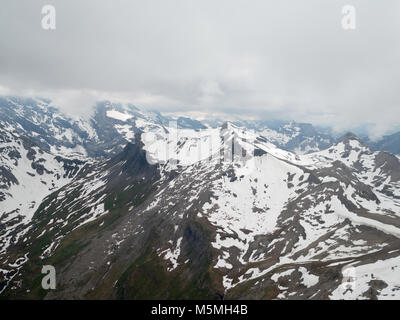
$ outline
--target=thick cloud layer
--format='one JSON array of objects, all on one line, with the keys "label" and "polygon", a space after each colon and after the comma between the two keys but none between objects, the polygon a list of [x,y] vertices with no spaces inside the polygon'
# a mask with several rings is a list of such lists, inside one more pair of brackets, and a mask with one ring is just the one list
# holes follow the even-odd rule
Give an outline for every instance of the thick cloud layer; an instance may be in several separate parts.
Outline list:
[{"label": "thick cloud layer", "polygon": [[[92,101],[104,98],[128,100],[140,106],[168,111],[237,114],[244,117],[280,118],[332,125],[340,129],[350,129],[369,122],[372,135],[376,136],[391,131],[400,119],[400,95],[398,87],[400,80],[400,2],[396,0],[366,1],[274,0],[201,0],[67,0],[56,1],[22,0],[3,0],[0,5],[0,93],[12,93],[46,95],[72,112],[88,111]],[[41,9],[47,3],[56,7],[56,30],[46,31],[41,28]],[[350,4],[356,8],[356,29],[344,31],[341,24],[342,6]]]}]

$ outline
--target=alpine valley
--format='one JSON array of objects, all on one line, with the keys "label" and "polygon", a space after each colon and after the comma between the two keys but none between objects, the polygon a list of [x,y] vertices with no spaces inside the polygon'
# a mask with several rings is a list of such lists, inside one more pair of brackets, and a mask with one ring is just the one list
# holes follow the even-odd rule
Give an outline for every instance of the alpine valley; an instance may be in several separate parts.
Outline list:
[{"label": "alpine valley", "polygon": [[[47,99],[0,96],[0,299],[400,299],[400,180],[399,133],[384,137],[380,141],[364,142],[352,133],[343,134],[340,138],[310,124],[287,121],[202,121],[184,117],[167,116],[155,111],[142,110],[132,105],[105,101],[97,103],[92,116],[85,118],[65,115]],[[41,286],[43,265],[53,265],[57,273],[56,290],[44,290]]]}]

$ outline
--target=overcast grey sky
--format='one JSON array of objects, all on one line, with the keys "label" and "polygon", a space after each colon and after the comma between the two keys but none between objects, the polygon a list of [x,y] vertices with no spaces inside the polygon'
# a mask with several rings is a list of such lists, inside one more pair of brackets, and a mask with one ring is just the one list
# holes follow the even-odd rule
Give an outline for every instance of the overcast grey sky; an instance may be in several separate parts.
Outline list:
[{"label": "overcast grey sky", "polygon": [[[57,104],[73,113],[88,110],[95,100],[108,99],[129,101],[137,105],[172,112],[186,112],[195,111],[199,114],[226,113],[245,117],[278,118],[332,125],[341,129],[350,129],[362,123],[372,123],[375,136],[388,132],[400,120],[400,0],[371,0],[367,1],[339,0],[144,0],[65,0],[61,1],[17,0],[2,0],[0,6],[0,94],[42,95],[51,98]],[[46,31],[41,28],[41,9],[47,3],[56,7],[56,31]],[[356,6],[357,30],[342,30],[342,7],[347,4]]]}]

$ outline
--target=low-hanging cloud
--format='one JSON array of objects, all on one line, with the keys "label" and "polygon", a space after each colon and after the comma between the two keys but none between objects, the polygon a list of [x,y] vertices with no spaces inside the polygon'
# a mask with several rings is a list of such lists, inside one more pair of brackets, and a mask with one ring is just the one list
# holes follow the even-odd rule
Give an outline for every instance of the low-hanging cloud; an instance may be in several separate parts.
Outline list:
[{"label": "low-hanging cloud", "polygon": [[[396,0],[374,1],[345,1],[239,0],[148,0],[144,1],[112,0],[72,0],[66,1],[16,0],[2,0],[0,15],[0,92],[26,94],[45,95],[74,114],[89,110],[94,101],[104,98],[126,100],[138,105],[169,112],[191,112],[236,114],[245,117],[293,119],[332,126],[339,130],[349,129],[368,123],[371,135],[378,136],[391,131],[398,124],[400,117],[400,94],[398,88],[400,81],[400,3]],[[55,5],[57,17],[56,30],[46,31],[41,28],[41,7],[46,4]],[[356,8],[357,29],[344,31],[341,24],[342,6],[350,4]]]}]

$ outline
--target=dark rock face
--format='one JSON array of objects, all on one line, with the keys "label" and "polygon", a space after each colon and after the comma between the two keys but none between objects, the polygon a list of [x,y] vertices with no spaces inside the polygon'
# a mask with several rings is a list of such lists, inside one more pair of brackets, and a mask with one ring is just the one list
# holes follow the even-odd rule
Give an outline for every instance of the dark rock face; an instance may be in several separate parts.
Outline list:
[{"label": "dark rock face", "polygon": [[254,151],[254,155],[255,157],[259,157],[264,155],[267,154],[266,151],[259,149],[255,149]]},{"label": "dark rock face", "polygon": [[157,172],[157,166],[149,164],[146,158],[146,153],[143,149],[144,145],[140,139],[140,134],[136,134],[135,143],[128,143],[124,149],[122,153],[111,159],[109,165],[112,166],[118,163],[123,163],[122,168],[123,171],[132,176],[139,178],[149,179],[151,177]]},{"label": "dark rock face", "polygon": [[400,181],[400,163],[399,159],[395,156],[386,152],[379,152],[376,157],[375,159],[376,167],[375,165],[375,170],[379,169],[390,176],[392,181],[395,182]]},{"label": "dark rock face", "polygon": [[58,162],[63,163],[64,174],[63,177],[66,178],[66,177],[70,178],[74,177],[85,163],[84,161],[77,159],[66,159],[60,156],[56,156],[55,158]]},{"label": "dark rock face", "polygon": [[350,132],[346,133],[341,139],[338,140],[346,144],[350,143],[349,142],[349,141],[354,140],[359,141],[357,142],[363,143],[359,139],[354,133]]},{"label": "dark rock face", "polygon": [[0,166],[0,183],[1,181],[0,190],[2,186],[3,187],[8,186],[8,187],[12,184],[17,184],[19,183],[15,176],[12,173],[12,172],[3,166]]}]

